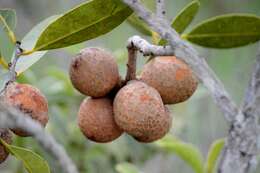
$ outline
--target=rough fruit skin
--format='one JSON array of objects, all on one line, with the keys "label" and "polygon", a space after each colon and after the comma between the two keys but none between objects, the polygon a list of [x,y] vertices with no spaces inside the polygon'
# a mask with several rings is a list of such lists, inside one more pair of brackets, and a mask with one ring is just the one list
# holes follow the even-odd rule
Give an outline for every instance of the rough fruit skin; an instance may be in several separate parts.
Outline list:
[{"label": "rough fruit skin", "polygon": [[[9,144],[11,144],[12,140],[12,136],[11,132],[5,129],[2,129],[1,127],[0,132],[0,138],[4,141]],[[4,162],[7,158],[9,154],[9,152],[7,152],[2,144],[0,144],[0,164]]]},{"label": "rough fruit skin", "polygon": [[189,67],[182,61],[173,56],[164,56],[160,57],[156,57],[145,65],[141,74],[140,79],[149,85],[155,88],[160,94],[163,100],[164,104],[174,104],[182,102],[187,100],[195,91],[197,87],[198,82],[195,76]]},{"label": "rough fruit skin", "polygon": [[103,143],[112,141],[119,137],[122,133],[122,131],[116,124],[114,120],[113,108],[112,101],[108,98],[87,98],[85,99],[84,99],[80,106],[80,108],[78,114],[78,124],[83,134],[89,139],[93,141]]},{"label": "rough fruit skin", "polygon": [[119,91],[114,100],[114,108],[115,120],[119,127],[132,136],[140,141],[145,142],[152,142],[163,137],[167,133],[170,128],[171,124],[171,119],[170,115],[166,111],[161,98],[159,94],[155,89],[140,81],[131,81]]},{"label": "rough fruit skin", "polygon": [[72,83],[75,88],[83,94],[93,97],[102,97],[109,93],[116,85],[119,80],[119,74],[117,65],[115,60],[113,56],[109,53],[99,48],[85,48],[75,57],[72,60],[70,67],[70,78]]},{"label": "rough fruit skin", "polygon": [[137,141],[145,143],[153,142],[153,141],[163,138],[165,135],[166,134],[170,131],[172,124],[172,119],[171,114],[168,108],[166,107],[165,106],[166,115],[167,113],[166,117],[168,120],[166,124],[165,122],[165,127],[164,127],[161,132],[160,130],[157,134],[147,136],[147,135],[136,137],[135,138]]},{"label": "rough fruit skin", "polygon": [[[36,88],[32,86],[27,84],[12,83],[8,85],[8,86],[5,93],[5,101],[8,105],[13,106],[17,108],[22,112],[26,114],[32,118],[33,119],[37,121],[44,127],[45,127],[48,121],[48,105],[47,100],[41,92]],[[30,134],[20,129],[12,129],[13,132],[18,135],[24,137],[31,136]]]}]

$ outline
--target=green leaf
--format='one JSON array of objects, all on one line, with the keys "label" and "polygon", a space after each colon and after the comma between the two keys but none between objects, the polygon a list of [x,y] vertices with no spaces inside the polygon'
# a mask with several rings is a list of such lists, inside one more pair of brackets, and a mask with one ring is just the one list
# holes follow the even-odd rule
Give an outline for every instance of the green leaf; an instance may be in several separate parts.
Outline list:
[{"label": "green leaf", "polygon": [[195,147],[191,144],[185,143],[173,138],[173,137],[168,136],[157,142],[156,143],[157,145],[165,150],[169,153],[173,153],[177,155],[178,156],[189,165],[191,166],[195,173],[202,173],[204,172],[203,163],[203,157],[200,151]]},{"label": "green leaf", "polygon": [[[15,10],[11,9],[0,9],[0,14],[4,19],[6,23],[11,30],[14,30],[16,26],[17,19],[16,18],[16,14]],[[1,21],[0,23],[2,24]],[[5,25],[0,25],[3,26]]]},{"label": "green leaf", "polygon": [[200,4],[198,0],[194,0],[196,1],[193,1],[183,8],[181,11],[172,22],[172,26],[176,31],[177,32],[181,34],[189,25],[192,21],[197,13],[199,9]]},{"label": "green leaf", "polygon": [[0,143],[2,143],[8,151],[18,159],[22,161],[24,166],[28,172],[29,173],[50,173],[50,169],[47,162],[37,154],[27,149],[10,145],[6,143],[2,140],[0,138]]},{"label": "green leaf", "polygon": [[137,168],[137,167],[132,164],[128,163],[124,162],[126,163],[121,163],[116,165],[116,171],[119,173],[140,173],[140,172]]},{"label": "green leaf", "polygon": [[189,33],[183,37],[191,42],[205,47],[216,48],[229,48],[242,46],[257,42],[260,38],[260,17],[254,15],[246,14],[228,14],[226,15],[218,16],[207,20],[198,25]]},{"label": "green leaf", "polygon": [[213,173],[214,171],[214,170],[218,157],[220,154],[225,143],[225,139],[221,139],[217,140],[212,144],[208,153],[206,165],[205,164],[206,173]]},{"label": "green leaf", "polygon": [[84,3],[68,12],[56,20],[47,27],[41,35],[34,48],[34,50],[44,50],[60,48],[65,47],[88,40],[92,39],[109,32],[122,23],[126,18],[132,14],[132,10],[120,0],[93,0]]},{"label": "green leaf", "polygon": [[[52,16],[44,20],[37,25],[23,38],[21,47],[25,50],[32,50],[38,38],[41,33],[46,27],[51,22],[59,17],[59,15],[54,15],[56,16]],[[29,55],[25,55],[20,57],[17,63],[16,67],[16,71],[18,74],[19,75],[30,67],[35,63],[41,59],[47,52],[48,51],[38,51]]]},{"label": "green leaf", "polygon": [[152,32],[151,31],[145,22],[144,23],[141,19],[140,20],[136,14],[132,14],[127,20],[130,25],[136,29],[136,30],[145,35],[150,36],[152,35]]},{"label": "green leaf", "polygon": [[[196,15],[199,9],[200,4],[198,0],[195,0],[193,1],[183,8],[175,18],[173,21],[171,26],[180,34],[184,32],[184,31],[189,25],[192,21]],[[164,45],[168,42],[167,41],[162,39],[161,41],[160,39],[159,45]]]},{"label": "green leaf", "polygon": [[10,9],[0,9],[0,39],[1,37],[0,44],[1,48],[3,57],[7,58],[9,61],[8,57],[11,57],[14,45],[13,42],[15,41],[15,37],[13,31],[11,30],[14,30],[16,26],[16,13],[14,10]]},{"label": "green leaf", "polygon": [[198,0],[195,0],[193,1],[183,8],[175,18],[173,21],[171,26],[180,34],[186,29],[193,20],[197,13],[199,9],[200,4]]}]

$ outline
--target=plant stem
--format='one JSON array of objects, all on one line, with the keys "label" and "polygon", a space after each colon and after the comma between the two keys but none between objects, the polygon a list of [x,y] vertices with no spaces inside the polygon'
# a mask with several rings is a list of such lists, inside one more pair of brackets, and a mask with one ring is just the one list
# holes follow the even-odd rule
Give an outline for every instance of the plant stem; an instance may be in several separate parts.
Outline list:
[{"label": "plant stem", "polygon": [[15,47],[15,54],[13,60],[10,65],[9,71],[10,75],[10,79],[9,82],[14,82],[16,79],[17,74],[15,70],[15,69],[17,62],[23,51],[20,46],[21,46],[21,42],[17,41]]},{"label": "plant stem", "polygon": [[137,55],[137,51],[134,45],[135,44],[129,44],[127,48],[128,50],[128,59],[127,68],[127,72],[125,80],[125,83],[131,80],[135,80],[136,78],[136,65]]}]

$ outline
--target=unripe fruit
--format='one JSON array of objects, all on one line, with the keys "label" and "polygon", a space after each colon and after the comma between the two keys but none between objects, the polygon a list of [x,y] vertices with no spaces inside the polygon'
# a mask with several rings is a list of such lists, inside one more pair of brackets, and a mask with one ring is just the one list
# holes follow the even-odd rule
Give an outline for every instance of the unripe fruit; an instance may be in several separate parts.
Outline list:
[{"label": "unripe fruit", "polygon": [[87,98],[81,103],[78,115],[78,124],[83,134],[89,139],[93,141],[103,143],[112,141],[117,138],[122,134],[122,130],[117,126],[114,120],[113,108],[112,101],[108,98]]},{"label": "unripe fruit", "polygon": [[[11,132],[5,129],[0,129],[0,138],[4,141],[9,144],[11,144],[12,140],[12,136]],[[0,146],[0,164],[4,162],[7,158],[9,154],[10,153],[6,151],[4,146],[1,143]]]},{"label": "unripe fruit", "polygon": [[[36,88],[32,86],[27,84],[11,83],[10,83],[7,88],[5,92],[5,101],[8,105],[16,107],[17,109],[31,117],[33,119],[37,121],[44,127],[45,127],[48,121],[48,105],[47,100],[41,92]],[[18,135],[24,137],[30,136],[30,134],[20,129],[12,129],[13,132]]]},{"label": "unripe fruit", "polygon": [[71,81],[75,88],[83,94],[93,97],[102,97],[106,95],[115,87],[119,80],[119,74],[117,65],[115,60],[113,56],[109,53],[101,49],[97,48],[86,48],[81,50],[80,54],[73,58],[70,67],[70,77]]},{"label": "unripe fruit", "polygon": [[196,78],[190,68],[182,61],[173,56],[163,56],[161,57],[156,57],[145,65],[141,74],[140,79],[149,85],[155,88],[160,94],[163,100],[164,104],[173,104],[185,101],[194,93],[197,87],[198,83]]},{"label": "unripe fruit", "polygon": [[130,81],[127,85],[122,88],[117,94],[114,100],[114,108],[115,120],[118,126],[126,132],[134,137],[140,141],[145,142],[151,142],[161,138],[167,133],[170,128],[171,124],[171,118],[169,113],[167,113],[164,106],[161,98],[159,94],[155,89],[140,81]]}]

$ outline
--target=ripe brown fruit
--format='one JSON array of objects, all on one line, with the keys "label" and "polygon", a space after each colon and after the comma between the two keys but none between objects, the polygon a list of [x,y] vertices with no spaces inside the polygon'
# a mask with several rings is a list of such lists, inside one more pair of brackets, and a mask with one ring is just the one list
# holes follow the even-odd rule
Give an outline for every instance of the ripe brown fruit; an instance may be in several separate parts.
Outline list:
[{"label": "ripe brown fruit", "polygon": [[[11,132],[5,129],[0,129],[0,138],[4,141],[9,144],[11,144],[12,140],[12,136]],[[0,164],[4,162],[7,158],[9,154],[10,153],[6,151],[4,146],[1,143],[0,146]]]},{"label": "ripe brown fruit", "polygon": [[[36,88],[32,86],[27,84],[11,83],[10,83],[7,88],[5,94],[5,101],[8,105],[16,107],[19,110],[24,113],[31,117],[33,119],[37,121],[44,127],[45,127],[48,121],[48,105],[47,100],[41,92]],[[20,129],[12,129],[13,132],[18,135],[24,137],[31,136],[29,133],[24,131]]]},{"label": "ripe brown fruit", "polygon": [[182,102],[187,100],[195,91],[197,87],[198,82],[195,76],[189,67],[182,61],[173,56],[164,56],[160,57],[156,57],[145,65],[141,74],[140,79],[149,85],[155,88],[160,94],[163,100],[164,104],[173,104]]},{"label": "ripe brown fruit", "polygon": [[75,57],[72,60],[70,67],[70,77],[71,81],[75,88],[83,94],[93,97],[102,97],[106,95],[115,87],[119,80],[119,74],[117,65],[115,60],[113,56],[109,53],[99,48],[85,48]]},{"label": "ripe brown fruit", "polygon": [[162,131],[158,131],[157,134],[151,135],[145,135],[137,137],[135,137],[136,140],[140,142],[147,143],[152,142],[161,138],[164,136],[165,136],[165,134],[169,132],[172,124],[172,118],[169,110],[166,106],[165,108],[166,114],[167,114],[166,116],[168,120],[166,124],[165,122],[165,126],[166,127],[162,128]]},{"label": "ripe brown fruit", "polygon": [[93,141],[103,143],[112,141],[119,137],[122,133],[122,131],[116,124],[114,120],[113,108],[112,101],[108,98],[86,98],[81,104],[78,115],[78,124],[83,134],[89,139]]},{"label": "ripe brown fruit", "polygon": [[171,119],[170,114],[166,111],[161,98],[159,94],[155,89],[140,81],[130,81],[127,85],[122,88],[117,94],[114,100],[114,108],[115,120],[119,127],[132,136],[142,142],[152,142],[163,137],[169,130],[171,126]]}]

